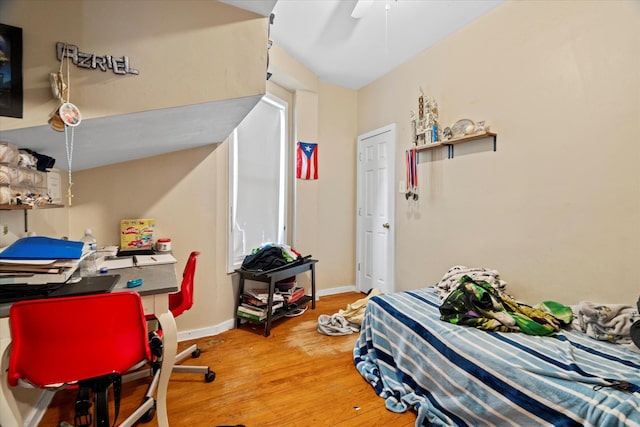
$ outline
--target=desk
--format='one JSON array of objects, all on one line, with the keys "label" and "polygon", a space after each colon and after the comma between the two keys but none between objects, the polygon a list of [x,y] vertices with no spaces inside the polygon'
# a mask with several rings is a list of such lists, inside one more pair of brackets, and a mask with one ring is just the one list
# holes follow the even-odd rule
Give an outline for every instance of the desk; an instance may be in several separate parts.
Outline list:
[{"label": "desk", "polygon": [[[273,296],[275,289],[275,283],[279,281],[306,271],[311,271],[311,299],[312,309],[315,309],[315,302],[316,298],[315,287],[315,264],[319,261],[312,259],[306,259],[301,263],[294,263],[280,267],[276,269],[265,271],[251,271],[239,269],[235,270],[240,275],[239,286],[239,294],[237,304],[241,304],[244,291],[244,284],[245,280],[250,280],[269,283],[267,307],[271,307],[273,303]],[[271,309],[267,309],[267,317],[264,322],[265,326],[264,335],[267,338],[270,334],[272,320],[282,317],[282,313],[274,315]],[[236,316],[236,327],[240,327],[240,317]]]},{"label": "desk", "polygon": [[[130,290],[138,292],[141,296],[145,314],[152,314],[156,316],[163,329],[164,353],[156,396],[156,413],[159,427],[169,427],[167,412],[166,399],[168,385],[177,348],[177,330],[175,320],[169,309],[168,294],[179,291],[175,264],[164,265],[125,268],[110,271],[110,274],[119,274],[120,278],[111,292]],[[7,373],[10,350],[10,335],[8,315],[11,304],[0,304],[0,426],[5,427],[22,427],[24,423],[22,414],[13,393],[14,387],[9,386],[7,380]],[[142,278],[144,282],[141,286],[130,289],[126,288],[127,280]],[[46,411],[45,407],[37,410]],[[73,286],[72,283],[65,286]]]}]

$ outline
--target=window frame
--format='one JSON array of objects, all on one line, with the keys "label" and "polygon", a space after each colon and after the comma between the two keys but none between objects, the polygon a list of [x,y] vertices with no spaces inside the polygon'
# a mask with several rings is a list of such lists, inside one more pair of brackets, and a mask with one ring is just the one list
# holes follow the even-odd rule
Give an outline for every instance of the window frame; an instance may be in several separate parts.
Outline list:
[{"label": "window frame", "polygon": [[[290,166],[287,160],[288,147],[289,107],[288,102],[268,92],[258,103],[264,102],[278,109],[280,122],[280,141],[279,145],[280,151],[278,158],[280,163],[278,191],[278,210],[277,241],[270,243],[287,243],[288,182],[287,178]],[[236,200],[237,176],[236,172],[239,160],[237,155],[238,133],[238,127],[229,135],[228,142],[228,207],[227,230],[227,273],[232,273],[241,266],[242,261],[248,253],[241,255],[236,254],[235,247],[234,221],[236,217]],[[244,248],[245,252],[249,252],[252,248]]]}]

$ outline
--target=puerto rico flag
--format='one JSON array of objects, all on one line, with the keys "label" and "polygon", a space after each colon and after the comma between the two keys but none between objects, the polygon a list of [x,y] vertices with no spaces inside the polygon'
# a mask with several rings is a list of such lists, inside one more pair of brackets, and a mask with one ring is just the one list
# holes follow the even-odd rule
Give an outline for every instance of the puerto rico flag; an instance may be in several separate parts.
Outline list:
[{"label": "puerto rico flag", "polygon": [[318,180],[318,143],[297,142],[297,157],[296,178],[306,180]]}]

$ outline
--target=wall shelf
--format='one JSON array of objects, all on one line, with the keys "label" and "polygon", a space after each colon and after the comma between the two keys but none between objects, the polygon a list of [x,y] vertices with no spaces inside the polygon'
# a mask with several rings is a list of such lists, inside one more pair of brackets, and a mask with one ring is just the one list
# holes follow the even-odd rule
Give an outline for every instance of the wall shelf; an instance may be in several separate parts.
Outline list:
[{"label": "wall shelf", "polygon": [[19,210],[24,211],[24,231],[28,233],[28,217],[27,212],[30,210],[47,209],[58,208],[62,208],[66,206],[59,204],[48,204],[40,206],[22,205],[0,204],[0,211],[10,211]]},{"label": "wall shelf", "polygon": [[65,205],[57,204],[48,204],[40,206],[21,205],[0,204],[0,210],[25,210],[44,209],[59,208],[63,208]]},{"label": "wall shelf", "polygon": [[431,143],[418,146],[417,146],[414,148],[418,151],[425,151],[437,148],[442,146],[445,144],[442,142],[437,142],[435,143]]},{"label": "wall shelf", "polygon": [[493,138],[493,151],[495,152],[497,148],[497,134],[493,132],[486,131],[473,134],[438,142],[414,147],[418,151],[424,151],[433,149],[444,146],[448,146],[448,158],[451,159],[454,157],[454,145],[480,139],[489,138]]},{"label": "wall shelf", "polygon": [[466,135],[462,137],[455,138],[448,140],[442,142],[443,145],[453,145],[474,140],[479,139],[491,137],[496,138],[497,134],[492,132],[482,132],[473,134],[469,135]]}]

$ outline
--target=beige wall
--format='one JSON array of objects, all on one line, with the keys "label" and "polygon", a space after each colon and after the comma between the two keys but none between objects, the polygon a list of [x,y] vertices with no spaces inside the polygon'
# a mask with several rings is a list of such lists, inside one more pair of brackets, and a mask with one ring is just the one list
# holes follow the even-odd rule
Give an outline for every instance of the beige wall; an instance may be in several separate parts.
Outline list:
[{"label": "beige wall", "polygon": [[635,1],[510,1],[358,92],[359,134],[393,122],[398,123],[397,180],[404,179],[404,150],[409,148],[409,110],[416,110],[420,87],[439,102],[441,122],[445,127],[462,118],[486,121],[498,135],[497,152],[492,152],[486,141],[456,147],[456,158],[447,161],[445,150],[422,156],[419,167],[420,197],[418,208],[411,208],[402,195],[397,194],[397,235],[396,270],[397,290],[410,289],[436,283],[452,265],[496,268],[508,283],[508,292],[528,303],[552,298],[570,304],[581,300],[634,304],[639,295],[635,269],[640,253],[640,176],[637,171],[640,153],[640,4]]},{"label": "beige wall", "polygon": [[[319,88],[318,116],[319,120],[319,174],[317,198],[317,229],[318,249],[315,253],[320,261],[317,267],[322,288],[330,288],[355,285],[355,254],[356,204],[357,120],[357,92],[321,82]],[[299,228],[304,228],[304,223],[298,223]],[[304,208],[299,201],[299,209]]]},{"label": "beige wall", "polygon": [[84,119],[188,105],[265,94],[266,48],[268,19],[216,1],[183,0],[179,1],[121,0],[94,1],[88,0],[6,0],[0,3],[0,14],[3,23],[23,28],[24,119],[1,118],[0,124],[3,130],[46,124],[49,114],[56,104],[50,92],[48,73],[58,71],[60,64],[55,55],[56,41],[77,45],[80,51],[98,55],[129,56],[131,67],[140,71],[139,75],[117,75],[110,71],[105,72],[72,66],[70,70],[71,89],[70,100],[81,109]]}]

